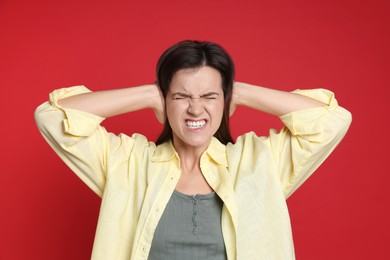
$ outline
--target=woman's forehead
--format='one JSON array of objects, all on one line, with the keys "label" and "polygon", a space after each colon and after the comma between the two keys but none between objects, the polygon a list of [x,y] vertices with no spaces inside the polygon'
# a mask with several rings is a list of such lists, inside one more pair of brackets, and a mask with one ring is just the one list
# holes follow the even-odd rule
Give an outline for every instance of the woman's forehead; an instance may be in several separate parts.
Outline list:
[{"label": "woman's forehead", "polygon": [[220,73],[216,69],[206,66],[202,66],[204,67],[196,68],[182,69],[176,72],[173,77],[170,86],[170,92],[183,92],[187,93],[196,92],[203,92],[218,91],[222,90],[222,79]]}]

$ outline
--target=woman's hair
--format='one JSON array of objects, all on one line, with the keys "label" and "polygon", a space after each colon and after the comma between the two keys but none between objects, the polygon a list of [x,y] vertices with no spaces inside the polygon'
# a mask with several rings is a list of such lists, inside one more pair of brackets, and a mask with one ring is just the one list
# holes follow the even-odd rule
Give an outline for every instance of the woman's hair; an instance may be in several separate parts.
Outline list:
[{"label": "woman's hair", "polygon": [[[229,127],[229,111],[232,95],[234,75],[235,74],[234,63],[229,55],[220,45],[210,42],[185,40],[178,43],[166,50],[159,59],[156,70],[157,78],[157,83],[165,100],[166,98],[172,78],[176,72],[182,69],[194,68],[195,69],[205,66],[209,66],[219,71],[222,79],[222,87],[224,95],[224,111],[220,127],[214,135],[221,143],[226,144],[229,142],[233,142]],[[163,130],[156,142],[157,145],[173,139],[172,129],[167,119],[166,121]]]}]

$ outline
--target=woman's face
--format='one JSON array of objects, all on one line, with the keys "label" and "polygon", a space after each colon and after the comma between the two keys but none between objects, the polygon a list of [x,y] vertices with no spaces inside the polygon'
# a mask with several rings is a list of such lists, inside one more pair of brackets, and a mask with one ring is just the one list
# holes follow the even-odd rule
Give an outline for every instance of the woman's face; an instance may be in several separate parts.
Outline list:
[{"label": "woman's face", "polygon": [[222,87],[222,79],[220,74],[216,69],[206,66],[196,69],[183,69],[176,72],[173,77],[166,98],[166,108],[167,118],[172,129],[173,135],[173,141],[176,148],[181,147],[194,147],[203,149],[207,148],[213,135],[214,135],[220,126],[224,110],[224,97]]}]

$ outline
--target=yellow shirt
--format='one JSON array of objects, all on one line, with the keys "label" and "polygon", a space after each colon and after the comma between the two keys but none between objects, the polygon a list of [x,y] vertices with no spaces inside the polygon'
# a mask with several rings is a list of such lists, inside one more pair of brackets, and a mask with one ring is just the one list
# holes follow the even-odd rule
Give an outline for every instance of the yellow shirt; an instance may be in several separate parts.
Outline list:
[{"label": "yellow shirt", "polygon": [[[351,121],[351,114],[338,105],[332,92],[322,89],[299,91],[295,92],[313,98],[328,104],[328,106],[293,112],[280,117],[286,126],[278,132],[271,130],[268,137],[258,137],[252,132],[239,136],[235,144],[224,145],[214,138],[201,158],[200,165],[203,175],[224,203],[221,222],[228,259],[251,260],[255,259],[274,260],[284,260],[295,259],[291,229],[286,200],[313,172],[334,149],[346,133]],[[35,113],[36,122],[42,134],[54,150],[64,161],[102,200],[92,255],[92,259],[132,259],[136,260],[147,259],[155,229],[180,177],[180,159],[171,142],[157,146],[141,135],[135,134],[130,137],[124,134],[118,135],[107,132],[105,128],[99,125],[104,118],[76,110],[61,107],[57,104],[58,99],[90,91],[81,85],[76,87],[57,90],[50,94],[50,101],[39,106]]]}]

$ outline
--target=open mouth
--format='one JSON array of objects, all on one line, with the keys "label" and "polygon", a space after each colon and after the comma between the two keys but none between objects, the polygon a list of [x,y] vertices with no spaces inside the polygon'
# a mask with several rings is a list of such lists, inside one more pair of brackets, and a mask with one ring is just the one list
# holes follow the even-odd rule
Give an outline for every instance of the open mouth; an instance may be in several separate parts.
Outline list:
[{"label": "open mouth", "polygon": [[206,124],[206,121],[204,120],[194,121],[186,120],[186,122],[185,122],[187,126],[188,127],[192,129],[198,129],[202,127]]}]

